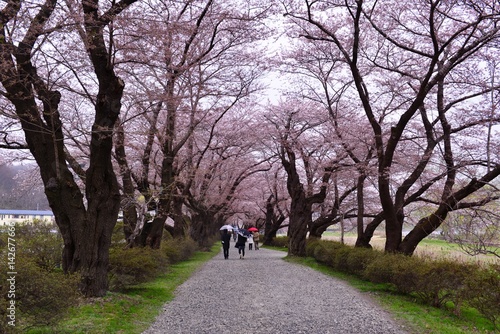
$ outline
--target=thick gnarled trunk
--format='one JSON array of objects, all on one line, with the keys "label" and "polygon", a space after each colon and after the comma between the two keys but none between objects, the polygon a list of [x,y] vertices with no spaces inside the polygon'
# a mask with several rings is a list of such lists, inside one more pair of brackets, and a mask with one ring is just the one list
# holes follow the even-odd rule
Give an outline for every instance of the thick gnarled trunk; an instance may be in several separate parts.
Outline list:
[{"label": "thick gnarled trunk", "polygon": [[174,223],[173,230],[172,234],[174,238],[183,238],[187,235],[187,231],[189,226],[187,220],[182,211],[183,205],[183,198],[180,196],[174,196],[172,203],[172,215]]},{"label": "thick gnarled trunk", "polygon": [[224,225],[216,219],[212,213],[206,212],[198,212],[193,215],[191,223],[190,234],[191,238],[197,242],[198,246],[202,249],[209,249],[212,245],[211,241],[214,236],[217,235],[218,230],[218,226]]},{"label": "thick gnarled trunk", "polygon": [[306,242],[308,227],[308,223],[310,223],[310,219],[312,212],[307,200],[303,194],[292,199],[289,221],[289,242],[288,255],[305,256],[306,254]]},{"label": "thick gnarled trunk", "polygon": [[[123,82],[114,74],[103,37],[104,28],[112,19],[132,2],[109,9],[112,14],[103,19],[99,18],[97,0],[91,0],[84,3],[86,44],[99,85],[98,93],[95,99],[95,116],[90,143],[89,167],[82,179],[85,184],[85,199],[67,164],[64,142],[63,125],[59,113],[60,93],[49,89],[51,80],[39,77],[37,69],[31,60],[39,50],[35,46],[40,36],[46,37],[45,24],[50,18],[56,6],[57,1],[48,1],[36,15],[36,19],[27,22],[29,26],[21,28],[26,34],[18,47],[13,47],[11,39],[5,37],[5,28],[0,30],[0,80],[6,92],[7,99],[11,102],[20,121],[30,151],[37,162],[47,197],[64,240],[63,265],[64,272],[79,272],[82,278],[81,290],[85,296],[103,296],[107,289],[108,252],[113,228],[116,223],[120,200],[118,185],[111,161],[113,127],[120,111],[120,103],[124,86]],[[2,24],[7,24],[9,20],[16,20],[20,6],[12,2]]]}]

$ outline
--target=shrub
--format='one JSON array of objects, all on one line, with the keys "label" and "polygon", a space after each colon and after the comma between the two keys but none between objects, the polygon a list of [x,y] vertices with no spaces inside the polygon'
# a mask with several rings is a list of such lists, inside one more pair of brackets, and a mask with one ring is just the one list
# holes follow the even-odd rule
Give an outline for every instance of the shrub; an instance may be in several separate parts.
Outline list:
[{"label": "shrub", "polygon": [[160,250],[154,250],[150,248],[130,248],[126,249],[116,246],[110,249],[109,260],[109,270],[108,274],[109,280],[110,290],[115,291],[121,290],[129,286],[144,282],[154,278],[163,270],[167,269],[168,263],[168,259],[164,252]]},{"label": "shrub", "polygon": [[321,242],[319,239],[308,239],[306,245],[306,256],[310,257],[314,257],[315,248],[319,246],[320,246]]},{"label": "shrub", "polygon": [[415,291],[419,298],[425,303],[437,307],[442,307],[447,301],[453,301],[458,309],[459,308],[461,296],[461,292],[464,288],[466,277],[472,274],[471,266],[464,264],[443,260],[436,261],[420,261],[419,265],[421,273],[421,275],[417,281]]},{"label": "shrub", "polygon": [[[12,291],[7,280],[7,272],[4,271],[0,272],[0,288],[2,296],[0,300],[0,314],[4,320],[7,319],[7,307],[11,300],[15,300],[16,312],[16,329],[21,331],[26,328],[36,325],[51,325],[64,314],[70,306],[76,304],[79,296],[78,287],[79,277],[76,275],[66,275],[59,271],[48,271],[38,266],[32,259],[21,253],[16,257],[15,294],[15,299],[10,298],[7,292]],[[11,326],[7,329],[5,320],[0,323],[0,332],[6,332],[12,330]],[[2,253],[2,268],[7,268],[7,266],[3,266],[5,257]]]},{"label": "shrub", "polygon": [[175,239],[163,240],[161,249],[164,253],[168,259],[170,263],[174,263],[186,260],[190,258],[198,249],[196,242],[190,238],[183,238],[181,239]]},{"label": "shrub", "polygon": [[347,246],[340,244],[341,246],[337,247],[336,246],[333,252],[332,264],[331,262],[332,267],[339,271],[348,273],[348,256],[352,249],[352,247]]},{"label": "shrub", "polygon": [[318,241],[317,245],[314,249],[314,256],[316,260],[322,263],[327,264],[335,268],[336,268],[335,262],[335,255],[337,251],[345,246],[338,242],[326,241]]},{"label": "shrub", "polygon": [[25,254],[40,267],[50,271],[62,267],[62,260],[63,240],[61,235],[58,231],[57,226],[51,224],[39,223],[35,223],[33,224],[17,225],[15,231],[18,238],[18,254],[21,253]]},{"label": "shrub", "polygon": [[281,236],[283,237],[278,237],[274,238],[271,244],[271,245],[275,247],[279,247],[288,248],[289,240],[290,239],[286,236]]},{"label": "shrub", "polygon": [[367,248],[353,248],[347,255],[346,263],[348,272],[357,276],[362,276],[368,265],[374,261],[376,257],[385,256],[382,252],[375,250]]},{"label": "shrub", "polygon": [[399,256],[392,254],[385,254],[385,256],[377,257],[372,262],[367,264],[365,270],[362,275],[362,278],[374,283],[388,283],[392,282],[393,278],[393,274],[395,270],[395,265],[399,260]]},{"label": "shrub", "polygon": [[469,305],[475,308],[494,324],[495,328],[500,330],[500,265],[492,265],[486,269],[481,269],[468,276],[464,283],[463,296]]},{"label": "shrub", "polygon": [[418,292],[418,286],[423,278],[424,280],[429,270],[427,262],[423,261],[416,257],[412,257],[401,254],[388,254],[389,258],[394,259],[391,268],[393,272],[389,282],[393,284],[399,292],[407,294]]},{"label": "shrub", "polygon": [[[55,322],[71,305],[75,304],[79,296],[78,287],[79,277],[75,275],[65,275],[61,269],[63,242],[56,226],[38,222],[31,224],[16,225],[13,230],[16,242],[15,249],[15,270],[10,270],[15,272],[15,299],[8,296],[11,289],[10,284],[7,280],[7,271],[0,272],[0,288],[2,295],[0,302],[0,315],[6,320],[8,306],[11,300],[15,300],[16,312],[16,330],[21,330],[34,325],[49,325]],[[7,258],[6,249],[2,248],[3,252],[0,252],[2,268],[7,268]],[[2,320],[0,327],[0,332],[4,332],[13,328],[1,327],[7,324]]]},{"label": "shrub", "polygon": [[328,264],[331,263],[331,260],[333,256],[333,253],[328,251],[328,249],[324,243],[318,243],[314,249],[313,253],[313,257],[319,262],[324,264]]}]

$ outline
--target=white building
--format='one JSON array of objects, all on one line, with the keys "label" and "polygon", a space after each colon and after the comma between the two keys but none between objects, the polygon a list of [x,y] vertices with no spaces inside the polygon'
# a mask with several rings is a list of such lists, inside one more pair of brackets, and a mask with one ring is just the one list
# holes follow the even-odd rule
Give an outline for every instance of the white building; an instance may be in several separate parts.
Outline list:
[{"label": "white building", "polygon": [[49,223],[55,223],[55,218],[52,211],[26,210],[8,210],[0,209],[0,226],[7,225],[29,223],[33,222],[35,219]]}]

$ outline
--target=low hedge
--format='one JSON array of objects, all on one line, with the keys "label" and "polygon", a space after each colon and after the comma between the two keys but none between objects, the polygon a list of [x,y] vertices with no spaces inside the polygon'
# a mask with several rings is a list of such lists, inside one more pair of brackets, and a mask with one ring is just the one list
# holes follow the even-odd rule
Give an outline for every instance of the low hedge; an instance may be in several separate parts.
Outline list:
[{"label": "low hedge", "polygon": [[[0,267],[13,269],[0,271],[0,316],[4,319],[0,323],[0,333],[21,333],[33,326],[50,326],[58,321],[69,309],[80,301],[81,296],[78,290],[80,279],[77,275],[67,275],[63,273],[61,266],[61,257],[63,246],[62,238],[55,226],[43,224],[28,224],[0,228]],[[152,279],[159,274],[168,270],[168,266],[174,263],[188,259],[198,250],[196,243],[191,238],[163,240],[160,250],[153,250],[149,248],[137,248],[125,249],[125,243],[117,238],[110,250],[109,269],[108,273],[109,277],[110,290],[115,291]],[[14,326],[9,325],[9,314],[15,321]],[[7,236],[11,237],[11,244],[8,243]],[[122,233],[118,226],[116,234]]]},{"label": "low hedge", "polygon": [[479,270],[465,279],[463,291],[464,298],[468,303],[470,305],[475,308],[495,324],[496,328],[500,328],[500,264],[495,264],[486,269]]},{"label": "low hedge", "polygon": [[289,238],[286,236],[281,236],[279,237],[275,237],[270,244],[270,246],[288,248]]},{"label": "low hedge", "polygon": [[166,270],[168,263],[166,255],[159,250],[154,250],[150,248],[133,248],[125,249],[122,247],[112,247],[109,253],[109,268],[108,272],[109,282],[109,289],[112,291],[120,291],[132,285],[135,285],[152,279],[158,275],[162,270]]},{"label": "low hedge", "polygon": [[457,315],[460,311],[460,307],[465,304],[478,310],[498,328],[500,319],[500,265],[492,265],[485,268],[475,264],[461,263],[444,260],[433,260],[407,256],[400,254],[389,254],[376,250],[352,247],[332,241],[313,240],[307,243],[306,251],[307,255],[314,258],[319,262],[326,264],[338,271],[352,274],[360,278],[376,283],[389,283],[398,292],[414,296],[424,303],[439,307],[452,304]]},{"label": "low hedge", "polygon": [[0,267],[5,269],[0,272],[0,315],[2,319],[0,323],[0,333],[22,333],[28,328],[35,325],[44,325],[48,326],[56,322],[70,307],[78,302],[80,295],[78,288],[79,277],[75,275],[65,275],[61,268],[61,261],[62,239],[50,225],[16,225],[7,230],[2,230],[2,236],[7,235],[11,236],[11,244],[5,243],[8,238],[2,238],[6,247],[0,248]]},{"label": "low hedge", "polygon": [[173,239],[163,240],[160,249],[156,250],[149,248],[124,248],[123,245],[115,244],[110,250],[109,269],[108,273],[109,277],[110,291],[116,291],[123,290],[130,286],[145,282],[152,279],[161,273],[166,271],[169,265],[178,262],[189,259],[198,249],[195,241],[189,238],[182,239]]},{"label": "low hedge", "polygon": [[161,248],[167,257],[170,263],[174,263],[186,260],[192,257],[197,250],[198,252],[198,246],[196,242],[190,238],[184,238],[180,239],[170,239],[162,242]]}]

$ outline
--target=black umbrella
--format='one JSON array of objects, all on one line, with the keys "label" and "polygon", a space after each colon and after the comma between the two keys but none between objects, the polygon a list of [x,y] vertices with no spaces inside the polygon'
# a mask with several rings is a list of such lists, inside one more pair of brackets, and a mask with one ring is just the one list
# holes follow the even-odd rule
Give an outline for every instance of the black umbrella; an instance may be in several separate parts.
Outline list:
[{"label": "black umbrella", "polygon": [[253,234],[247,230],[242,228],[238,228],[237,231],[238,234],[244,237],[248,237]]}]

